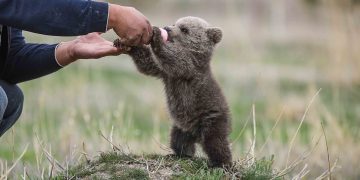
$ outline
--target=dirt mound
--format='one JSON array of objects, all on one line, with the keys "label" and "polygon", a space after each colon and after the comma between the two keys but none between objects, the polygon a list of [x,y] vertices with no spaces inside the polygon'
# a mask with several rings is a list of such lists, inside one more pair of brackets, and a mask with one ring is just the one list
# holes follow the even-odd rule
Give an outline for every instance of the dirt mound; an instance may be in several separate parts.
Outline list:
[{"label": "dirt mound", "polygon": [[207,164],[207,160],[203,158],[180,158],[172,156],[165,156],[153,154],[141,156],[116,152],[112,152],[108,153],[101,153],[99,157],[95,160],[91,161],[72,167],[55,178],[56,179],[137,179],[157,179],[155,180],[164,179],[215,179],[272,179],[275,175],[272,169],[272,159],[268,160],[263,159],[254,163],[253,165],[246,167],[239,162],[234,162],[234,167],[230,170],[226,170],[219,168],[209,168]]}]

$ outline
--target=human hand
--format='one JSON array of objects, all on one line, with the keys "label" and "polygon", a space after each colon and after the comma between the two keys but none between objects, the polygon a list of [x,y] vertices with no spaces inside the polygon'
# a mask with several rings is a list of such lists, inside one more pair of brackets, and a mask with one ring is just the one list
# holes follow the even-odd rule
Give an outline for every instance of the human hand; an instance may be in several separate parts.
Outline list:
[{"label": "human hand", "polygon": [[108,41],[101,37],[99,33],[89,33],[89,34],[77,37],[76,39],[68,42],[64,42],[59,45],[56,50],[56,54],[55,55],[59,65],[64,66],[69,64],[79,59],[97,59],[105,56],[114,55],[119,55],[125,51],[120,48],[114,47],[112,42]]},{"label": "human hand", "polygon": [[148,44],[152,36],[152,27],[147,18],[140,12],[133,7],[129,7],[112,4],[109,4],[109,21],[108,27],[114,30],[117,35],[121,38],[121,43],[128,46],[137,46],[143,44]]},{"label": "human hand", "polygon": [[[159,45],[160,38],[163,42],[166,42],[168,39],[168,34],[166,30],[162,28],[159,28],[154,26],[153,29],[153,34],[151,43],[152,42],[156,41]],[[131,48],[132,47],[123,44],[121,39],[117,38],[119,39],[115,39],[113,43],[115,47],[121,48],[125,51],[129,51]]]}]

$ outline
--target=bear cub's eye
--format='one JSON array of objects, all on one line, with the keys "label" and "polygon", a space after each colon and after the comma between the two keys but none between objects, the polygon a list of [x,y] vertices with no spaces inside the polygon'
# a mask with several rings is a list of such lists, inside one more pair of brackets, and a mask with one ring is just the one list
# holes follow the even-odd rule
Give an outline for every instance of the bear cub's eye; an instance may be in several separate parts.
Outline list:
[{"label": "bear cub's eye", "polygon": [[186,34],[188,34],[189,30],[187,29],[189,28],[183,27],[180,28],[181,32],[182,32]]}]

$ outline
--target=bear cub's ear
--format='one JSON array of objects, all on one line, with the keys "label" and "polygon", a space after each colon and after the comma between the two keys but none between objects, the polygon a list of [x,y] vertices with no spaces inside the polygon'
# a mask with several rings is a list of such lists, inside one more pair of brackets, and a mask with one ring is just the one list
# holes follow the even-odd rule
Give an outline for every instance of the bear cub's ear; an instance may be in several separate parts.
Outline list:
[{"label": "bear cub's ear", "polygon": [[214,27],[209,27],[211,28],[207,28],[207,34],[210,40],[213,41],[214,44],[216,44],[220,42],[222,38],[222,30],[220,28]]}]

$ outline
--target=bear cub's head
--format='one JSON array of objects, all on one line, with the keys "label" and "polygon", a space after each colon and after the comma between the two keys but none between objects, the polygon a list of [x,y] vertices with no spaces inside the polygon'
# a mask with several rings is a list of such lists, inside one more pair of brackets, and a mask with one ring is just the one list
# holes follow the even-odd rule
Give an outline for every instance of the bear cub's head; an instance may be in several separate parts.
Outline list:
[{"label": "bear cub's head", "polygon": [[222,33],[221,29],[216,27],[212,27],[204,20],[200,18],[196,17],[183,17],[176,21],[176,23],[172,26],[168,26],[163,28],[168,32],[168,39],[167,43],[172,43],[174,48],[176,47],[186,51],[187,50],[201,52],[206,52],[211,51],[215,45],[221,41],[222,37]]}]

